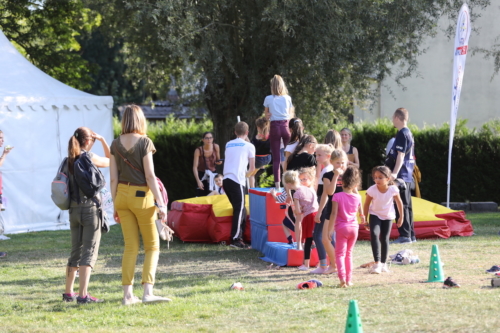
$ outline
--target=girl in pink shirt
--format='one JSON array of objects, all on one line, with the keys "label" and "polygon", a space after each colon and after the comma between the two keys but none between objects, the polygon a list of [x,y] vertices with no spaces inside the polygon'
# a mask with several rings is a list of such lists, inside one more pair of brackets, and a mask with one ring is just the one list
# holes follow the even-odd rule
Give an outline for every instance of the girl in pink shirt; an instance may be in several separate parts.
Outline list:
[{"label": "girl in pink shirt", "polygon": [[361,179],[359,169],[353,166],[348,166],[342,177],[342,182],[343,192],[335,193],[332,199],[332,209],[328,234],[330,238],[334,228],[336,235],[336,245],[335,252],[338,275],[340,283],[339,287],[344,288],[353,285],[351,281],[352,275],[352,251],[358,236],[359,225],[357,219],[358,212],[364,224],[364,217],[361,208],[361,198],[356,190],[361,183]]},{"label": "girl in pink shirt", "polygon": [[[400,196],[398,187],[394,185],[391,179],[391,170],[385,166],[377,166],[372,169],[372,175],[375,185],[371,186],[366,192],[366,197],[364,205],[364,212],[366,215],[370,214],[368,227],[370,231],[372,250],[375,264],[369,273],[378,274],[382,272],[389,272],[386,262],[389,250],[389,240],[392,223],[396,216],[394,205],[395,202],[399,211],[403,211],[403,205]],[[404,218],[401,215],[397,222],[397,226],[401,227]]]}]

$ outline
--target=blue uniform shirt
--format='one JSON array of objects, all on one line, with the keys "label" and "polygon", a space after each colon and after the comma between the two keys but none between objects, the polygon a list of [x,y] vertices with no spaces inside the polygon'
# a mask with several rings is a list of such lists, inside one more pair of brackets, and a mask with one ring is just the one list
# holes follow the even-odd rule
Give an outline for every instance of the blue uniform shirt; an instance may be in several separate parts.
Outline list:
[{"label": "blue uniform shirt", "polygon": [[411,131],[406,127],[405,127],[398,131],[392,147],[389,153],[390,156],[394,157],[395,161],[397,158],[398,152],[402,152],[405,153],[404,160],[397,177],[402,179],[406,182],[413,182],[413,171],[415,163],[414,154],[414,140]]}]

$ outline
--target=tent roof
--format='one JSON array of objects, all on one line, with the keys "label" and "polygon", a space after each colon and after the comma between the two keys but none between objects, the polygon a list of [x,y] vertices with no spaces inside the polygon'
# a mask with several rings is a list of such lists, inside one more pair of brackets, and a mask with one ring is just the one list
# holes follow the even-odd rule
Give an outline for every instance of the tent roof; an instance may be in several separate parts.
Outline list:
[{"label": "tent roof", "polygon": [[46,74],[28,61],[24,56],[20,54],[0,30],[0,71],[1,75],[0,86],[0,111],[36,111],[51,110],[55,107],[60,109],[95,110],[100,110],[111,109],[113,105],[113,99],[109,96],[95,96],[78,90],[68,86]]}]

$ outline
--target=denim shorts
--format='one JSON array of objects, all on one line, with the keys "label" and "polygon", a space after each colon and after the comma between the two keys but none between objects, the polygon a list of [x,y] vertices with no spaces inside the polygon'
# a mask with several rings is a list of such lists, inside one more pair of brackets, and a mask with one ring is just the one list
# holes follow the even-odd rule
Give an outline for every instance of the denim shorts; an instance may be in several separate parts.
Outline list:
[{"label": "denim shorts", "polygon": [[270,153],[269,155],[263,156],[256,156],[255,159],[255,168],[258,169],[269,164],[271,164],[270,163],[272,159],[272,155]]},{"label": "denim shorts", "polygon": [[285,148],[281,148],[280,150],[280,154],[281,162],[284,162],[285,160],[285,153],[284,155]]}]

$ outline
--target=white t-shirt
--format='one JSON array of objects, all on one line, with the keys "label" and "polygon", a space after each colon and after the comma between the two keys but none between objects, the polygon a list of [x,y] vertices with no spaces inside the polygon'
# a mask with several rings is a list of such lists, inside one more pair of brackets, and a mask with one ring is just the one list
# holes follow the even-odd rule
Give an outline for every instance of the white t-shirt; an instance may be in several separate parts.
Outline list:
[{"label": "white t-shirt", "polygon": [[245,175],[247,170],[248,160],[251,158],[255,158],[255,146],[252,144],[240,138],[235,139],[230,141],[226,144],[225,155],[224,168],[223,172],[224,176],[224,179],[230,179],[244,186],[246,185],[246,179]]},{"label": "white t-shirt", "polygon": [[325,167],[321,170],[319,179],[318,184],[324,185],[323,184],[323,177],[326,172],[333,171],[333,166],[334,165],[330,164],[329,165]]},{"label": "white t-shirt", "polygon": [[285,148],[285,152],[290,152],[292,155],[299,142],[298,140],[294,143],[288,144]]},{"label": "white t-shirt", "polygon": [[376,215],[379,219],[384,220],[395,220],[396,216],[394,205],[394,196],[399,193],[399,189],[394,185],[390,185],[388,189],[385,193],[382,193],[378,190],[377,185],[373,185],[367,190],[366,194],[373,198],[371,204],[369,208],[369,214]]},{"label": "white t-shirt", "polygon": [[288,120],[290,115],[289,116],[289,111],[292,106],[291,96],[287,95],[283,95],[279,96],[270,95],[265,98],[263,105],[268,108],[271,115],[270,121],[284,120]]}]

